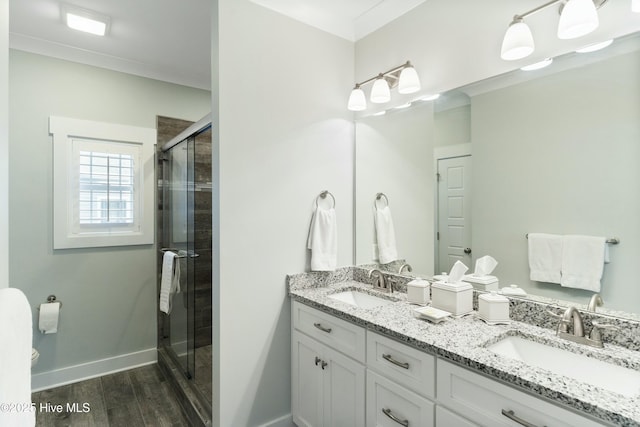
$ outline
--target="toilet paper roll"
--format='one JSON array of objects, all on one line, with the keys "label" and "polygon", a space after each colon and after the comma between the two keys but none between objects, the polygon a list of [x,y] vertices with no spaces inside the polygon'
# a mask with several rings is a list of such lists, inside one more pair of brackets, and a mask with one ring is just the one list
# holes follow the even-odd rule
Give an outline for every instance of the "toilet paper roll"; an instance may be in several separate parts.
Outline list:
[{"label": "toilet paper roll", "polygon": [[54,302],[50,303],[44,303],[40,305],[39,316],[39,329],[42,333],[47,334],[52,334],[57,332],[59,316],[60,304],[59,302]]}]

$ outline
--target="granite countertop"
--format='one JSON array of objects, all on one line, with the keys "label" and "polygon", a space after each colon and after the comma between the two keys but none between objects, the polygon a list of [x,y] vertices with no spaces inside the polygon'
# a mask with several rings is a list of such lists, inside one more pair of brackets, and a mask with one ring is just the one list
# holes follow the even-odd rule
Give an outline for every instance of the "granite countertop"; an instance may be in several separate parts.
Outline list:
[{"label": "granite countertop", "polygon": [[[597,387],[496,354],[485,347],[509,335],[521,336],[528,339],[552,345],[640,371],[640,352],[605,343],[605,348],[600,349],[570,342],[555,336],[555,331],[526,323],[513,321],[507,325],[488,325],[477,317],[477,312],[455,319],[451,317],[437,324],[415,318],[412,310],[418,306],[407,303],[405,293],[396,292],[389,296],[373,290],[372,286],[346,277],[340,281],[317,284],[289,281],[289,295],[295,300],[371,330],[378,332],[420,349],[496,378],[534,394],[551,400],[615,425],[640,426],[640,395],[630,398],[609,390]],[[328,295],[349,289],[358,290],[386,298],[396,299],[395,303],[369,309],[363,309],[332,299]]]}]

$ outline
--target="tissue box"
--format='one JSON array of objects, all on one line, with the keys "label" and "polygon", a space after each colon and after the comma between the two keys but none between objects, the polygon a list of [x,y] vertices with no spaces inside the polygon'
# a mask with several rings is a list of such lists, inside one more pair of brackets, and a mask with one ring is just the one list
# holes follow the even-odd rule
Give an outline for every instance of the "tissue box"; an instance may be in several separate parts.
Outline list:
[{"label": "tissue box", "polygon": [[486,322],[490,324],[500,324],[509,323],[509,301],[506,297],[499,295],[494,291],[493,292],[484,294],[478,296],[478,307],[479,317]]},{"label": "tissue box", "polygon": [[414,304],[425,305],[429,303],[430,299],[430,285],[428,281],[424,280],[413,280],[407,283],[407,301]]},{"label": "tissue box", "polygon": [[432,290],[432,306],[436,308],[450,312],[455,316],[466,314],[473,311],[473,286],[469,283],[464,282],[452,283],[440,282],[435,283],[431,286]]},{"label": "tissue box", "polygon": [[473,274],[463,276],[463,281],[471,283],[473,287],[478,290],[485,291],[499,291],[499,282],[497,277],[489,275],[481,276],[476,276]]}]

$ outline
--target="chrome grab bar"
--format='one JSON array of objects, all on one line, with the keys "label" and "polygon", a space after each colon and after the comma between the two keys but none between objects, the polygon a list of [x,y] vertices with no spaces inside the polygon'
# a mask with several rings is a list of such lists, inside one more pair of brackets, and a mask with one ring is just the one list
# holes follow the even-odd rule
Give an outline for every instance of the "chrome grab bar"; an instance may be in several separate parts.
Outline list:
[{"label": "chrome grab bar", "polygon": [[394,415],[391,410],[386,408],[382,408],[382,412],[388,417],[397,423],[406,427],[410,426],[409,425],[409,420],[403,420]]},{"label": "chrome grab bar", "polygon": [[[508,410],[502,409],[502,415],[525,427],[537,427],[537,426],[527,421],[522,419],[515,415],[515,412],[512,410]],[[542,426],[545,427],[547,426]]]},{"label": "chrome grab bar", "polygon": [[314,326],[318,329],[322,331],[327,333],[331,333],[332,329],[330,328],[323,327],[320,323],[314,323]]},{"label": "chrome grab bar", "polygon": [[403,362],[398,361],[395,359],[389,354],[383,354],[382,356],[383,358],[391,363],[396,365],[404,369],[409,369],[409,363]]}]

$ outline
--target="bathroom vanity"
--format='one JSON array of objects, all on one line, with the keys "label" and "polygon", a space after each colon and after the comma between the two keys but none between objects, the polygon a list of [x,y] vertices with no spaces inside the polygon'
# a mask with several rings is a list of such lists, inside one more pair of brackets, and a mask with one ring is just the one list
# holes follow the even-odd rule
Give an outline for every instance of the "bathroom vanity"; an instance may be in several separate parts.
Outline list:
[{"label": "bathroom vanity", "polygon": [[[640,381],[627,390],[618,390],[616,384],[598,383],[593,372],[584,372],[584,379],[556,373],[550,368],[537,366],[531,362],[514,359],[493,349],[496,343],[514,338],[533,342],[580,357],[581,353],[605,367],[613,366],[633,375],[640,370],[640,351],[606,343],[604,349],[596,349],[556,338],[554,330],[515,320],[507,325],[489,325],[478,318],[476,312],[460,318],[449,318],[437,324],[415,318],[412,305],[407,302],[405,293],[381,294],[366,283],[366,270],[352,267],[329,273],[310,273],[287,276],[292,306],[292,409],[294,422],[299,426],[348,425],[415,426],[609,426],[613,425],[640,426]],[[347,292],[355,296],[362,294],[372,296],[359,301],[356,297],[347,302],[334,296]]]}]

